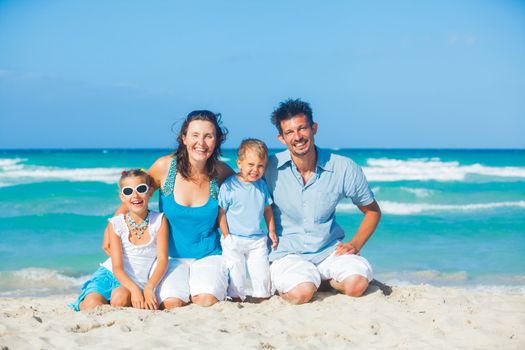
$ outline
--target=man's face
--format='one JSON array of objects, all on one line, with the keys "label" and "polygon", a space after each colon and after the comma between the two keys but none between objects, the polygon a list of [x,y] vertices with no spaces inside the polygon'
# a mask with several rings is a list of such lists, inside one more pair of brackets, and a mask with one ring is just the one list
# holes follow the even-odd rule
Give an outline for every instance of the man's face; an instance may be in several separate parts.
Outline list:
[{"label": "man's face", "polygon": [[304,156],[314,150],[314,136],[317,131],[317,125],[315,122],[311,127],[309,124],[307,118],[304,114],[299,114],[287,120],[281,121],[280,125],[282,130],[282,134],[278,135],[279,140],[286,145],[290,152],[295,156]]}]

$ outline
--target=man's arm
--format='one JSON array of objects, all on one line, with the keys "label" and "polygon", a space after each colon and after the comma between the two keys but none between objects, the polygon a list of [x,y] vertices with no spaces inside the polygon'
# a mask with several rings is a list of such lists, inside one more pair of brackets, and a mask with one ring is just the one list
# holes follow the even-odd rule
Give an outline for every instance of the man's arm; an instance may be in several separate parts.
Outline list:
[{"label": "man's arm", "polygon": [[376,201],[375,201],[370,204],[365,206],[357,206],[364,213],[364,217],[355,235],[349,242],[343,243],[339,243],[336,250],[335,255],[352,254],[358,254],[359,252],[374,232],[381,218],[381,211]]}]

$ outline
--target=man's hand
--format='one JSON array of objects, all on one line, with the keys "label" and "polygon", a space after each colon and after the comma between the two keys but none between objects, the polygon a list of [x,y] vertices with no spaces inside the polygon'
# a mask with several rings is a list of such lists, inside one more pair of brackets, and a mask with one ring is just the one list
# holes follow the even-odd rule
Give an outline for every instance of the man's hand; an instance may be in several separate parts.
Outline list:
[{"label": "man's hand", "polygon": [[347,242],[345,243],[339,243],[337,246],[335,253],[336,256],[348,254],[354,254],[358,255],[359,253],[359,249],[355,247],[353,243],[351,242]]},{"label": "man's hand", "polygon": [[269,232],[269,236],[272,242],[272,249],[273,249],[277,248],[278,244],[278,239],[277,235],[275,231],[271,231],[273,232]]}]

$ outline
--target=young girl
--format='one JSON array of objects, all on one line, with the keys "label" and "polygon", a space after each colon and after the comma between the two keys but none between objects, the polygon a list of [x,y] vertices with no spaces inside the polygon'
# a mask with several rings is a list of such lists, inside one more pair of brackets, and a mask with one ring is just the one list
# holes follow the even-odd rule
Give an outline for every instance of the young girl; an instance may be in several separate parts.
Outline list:
[{"label": "young girl", "polygon": [[264,216],[272,243],[272,247],[276,248],[278,243],[275,231],[273,213],[271,207],[272,201],[265,182],[261,179],[263,175],[268,158],[267,146],[261,141],[256,139],[245,139],[239,147],[237,164],[239,168],[239,173],[228,178],[220,188],[219,195],[219,202],[220,208],[218,222],[223,235],[222,243],[224,256],[230,271],[230,284],[228,290],[228,295],[235,299],[245,300],[245,272],[247,267],[252,283],[252,297],[259,298],[267,298],[271,296],[270,276],[268,254],[267,237],[260,227],[262,219]]},{"label": "young girl", "polygon": [[[116,216],[110,219],[109,231],[110,248],[111,252],[110,256],[84,285],[81,293],[75,303],[70,305],[75,311],[90,309],[109,302],[112,306],[131,306],[142,309],[157,309],[158,304],[155,292],[155,288],[167,270],[168,257],[168,227],[164,214],[148,210],[148,201],[152,193],[152,179],[143,169],[134,169],[123,172],[119,181],[120,193],[119,197],[127,209],[127,213]],[[154,271],[149,273],[156,260]]]}]

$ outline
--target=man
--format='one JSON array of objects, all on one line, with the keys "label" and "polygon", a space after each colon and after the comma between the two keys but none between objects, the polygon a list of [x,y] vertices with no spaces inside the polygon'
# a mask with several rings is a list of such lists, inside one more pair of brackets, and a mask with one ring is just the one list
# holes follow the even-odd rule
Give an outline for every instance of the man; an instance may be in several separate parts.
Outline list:
[{"label": "man", "polygon": [[[330,280],[331,287],[350,296],[361,296],[366,290],[373,277],[372,269],[367,260],[358,254],[379,223],[381,213],[360,167],[348,158],[315,147],[314,138],[319,126],[313,120],[312,111],[308,103],[291,99],[281,103],[272,114],[272,122],[278,129],[278,138],[289,149],[271,157],[266,170],[265,177],[274,201],[273,207],[276,223],[276,230],[280,238],[278,247],[270,253],[272,283],[283,299],[296,304],[306,303],[312,299],[322,280]],[[341,242],[346,235],[335,219],[336,206],[342,198],[349,198],[364,214],[362,222],[351,240],[345,243]]]}]

